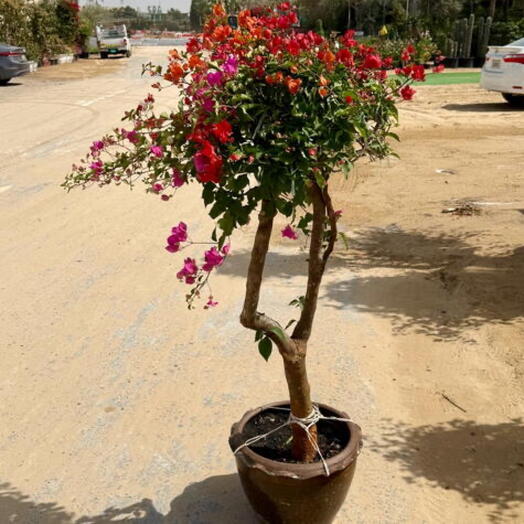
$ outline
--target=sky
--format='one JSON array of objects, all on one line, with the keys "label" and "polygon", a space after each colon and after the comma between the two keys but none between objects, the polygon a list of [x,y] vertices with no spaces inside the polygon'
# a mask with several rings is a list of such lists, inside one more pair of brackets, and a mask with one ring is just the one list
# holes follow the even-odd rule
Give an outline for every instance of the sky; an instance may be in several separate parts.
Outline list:
[{"label": "sky", "polygon": [[[107,7],[116,7],[128,5],[135,8],[139,8],[143,11],[146,11],[148,6],[156,6],[160,5],[164,12],[171,8],[177,9],[183,12],[189,12],[191,0],[98,0],[98,3]],[[81,0],[81,6],[90,2],[87,0]]]}]

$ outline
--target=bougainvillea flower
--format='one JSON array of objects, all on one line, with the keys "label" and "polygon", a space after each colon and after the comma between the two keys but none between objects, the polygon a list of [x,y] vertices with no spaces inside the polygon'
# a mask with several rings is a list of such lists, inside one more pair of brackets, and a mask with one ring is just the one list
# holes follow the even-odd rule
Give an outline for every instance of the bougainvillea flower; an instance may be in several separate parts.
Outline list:
[{"label": "bougainvillea flower", "polygon": [[302,79],[298,78],[287,77],[285,81],[287,87],[290,93],[294,95],[298,93],[302,84]]},{"label": "bougainvillea flower", "polygon": [[230,253],[231,245],[229,244],[227,244],[223,246],[221,250],[222,254],[226,255],[226,256]]},{"label": "bougainvillea flower", "polygon": [[400,93],[403,99],[409,101],[413,99],[413,96],[417,93],[414,89],[409,86],[405,86],[405,87],[401,89]]},{"label": "bougainvillea flower", "polygon": [[218,86],[222,84],[224,80],[224,76],[222,72],[220,71],[215,71],[217,72],[212,72],[207,75],[207,80],[210,86]]},{"label": "bougainvillea flower", "polygon": [[168,238],[168,243],[181,243],[187,241],[188,236],[187,231],[187,225],[183,222],[181,222],[177,226],[172,227],[172,235]]},{"label": "bougainvillea flower", "polygon": [[177,274],[177,278],[186,282],[186,284],[193,284],[195,281],[195,277],[198,272],[198,268],[195,259],[187,258],[184,260],[184,264],[182,268]]},{"label": "bougainvillea flower", "polygon": [[222,157],[217,153],[213,145],[209,141],[204,141],[202,149],[194,156],[194,164],[198,174],[198,179],[203,183],[210,182],[219,183],[220,181],[222,171],[223,161]]},{"label": "bougainvillea flower", "polygon": [[181,187],[185,182],[179,170],[175,169],[173,169],[173,171],[171,181],[171,185],[176,188]]},{"label": "bougainvillea flower", "polygon": [[158,158],[159,158],[163,157],[164,153],[162,146],[151,146],[150,149],[151,154]]},{"label": "bougainvillea flower", "polygon": [[287,225],[282,231],[281,233],[283,238],[288,238],[293,240],[297,240],[298,236],[294,229],[289,225]]},{"label": "bougainvillea flower", "polygon": [[91,152],[93,155],[97,155],[100,151],[104,149],[104,142],[99,140],[94,142],[93,142],[90,148]]},{"label": "bougainvillea flower", "polygon": [[379,69],[382,65],[382,59],[377,55],[376,55],[371,54],[366,56],[363,67],[367,69]]},{"label": "bougainvillea flower", "polygon": [[213,296],[209,296],[208,301],[204,307],[204,309],[207,309],[212,308],[218,306],[219,303],[216,300],[215,302]]},{"label": "bougainvillea flower", "polygon": [[238,60],[234,55],[230,55],[224,63],[222,69],[225,74],[232,75],[236,74],[238,71]]},{"label": "bougainvillea flower", "polygon": [[232,126],[227,120],[223,120],[219,122],[212,125],[211,130],[214,136],[218,139],[220,143],[224,144],[233,141],[232,132]]},{"label": "bougainvillea flower", "polygon": [[216,247],[212,247],[210,250],[206,251],[204,256],[205,260],[205,264],[201,267],[204,271],[208,272],[212,271],[216,267],[220,266],[224,260],[224,256],[220,253]]}]

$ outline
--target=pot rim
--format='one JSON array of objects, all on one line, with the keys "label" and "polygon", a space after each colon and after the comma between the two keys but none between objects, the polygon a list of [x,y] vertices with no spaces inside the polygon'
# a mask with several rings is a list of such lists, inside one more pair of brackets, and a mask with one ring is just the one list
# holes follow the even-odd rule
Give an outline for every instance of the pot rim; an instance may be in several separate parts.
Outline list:
[{"label": "pot rim", "polygon": [[[307,464],[301,463],[287,463],[273,460],[263,457],[248,447],[244,447],[235,454],[237,460],[243,460],[248,466],[256,468],[270,475],[275,475],[301,479],[306,479],[323,476],[327,477],[322,461]],[[329,476],[345,469],[355,461],[360,453],[362,446],[362,432],[360,427],[352,421],[342,423],[347,425],[350,436],[349,442],[341,452],[325,461],[329,470]],[[248,421],[263,411],[277,407],[286,407],[290,405],[290,401],[275,402],[250,410],[244,414],[240,421],[232,425],[229,441],[233,453],[238,446],[232,442],[238,442],[238,436],[241,435]],[[323,403],[315,403],[319,408],[331,411],[339,418],[350,419],[346,413]]]}]

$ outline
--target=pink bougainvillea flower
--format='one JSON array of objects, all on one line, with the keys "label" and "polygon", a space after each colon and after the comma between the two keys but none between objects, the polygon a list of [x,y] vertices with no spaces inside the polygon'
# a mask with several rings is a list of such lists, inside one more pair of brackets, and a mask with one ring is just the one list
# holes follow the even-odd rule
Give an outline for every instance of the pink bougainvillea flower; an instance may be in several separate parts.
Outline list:
[{"label": "pink bougainvillea flower", "polygon": [[198,272],[198,267],[195,260],[187,257],[184,261],[184,264],[182,268],[177,274],[177,278],[181,280],[185,280],[186,284],[193,284],[195,281],[195,276]]},{"label": "pink bougainvillea flower", "polygon": [[229,55],[227,59],[224,63],[222,69],[225,74],[231,75],[235,75],[238,71],[238,59],[233,55]]},{"label": "pink bougainvillea flower", "polygon": [[227,244],[223,246],[221,251],[223,255],[227,255],[226,256],[230,253],[231,246],[230,244]]},{"label": "pink bougainvillea flower", "polygon": [[179,170],[175,169],[173,169],[171,183],[172,186],[176,188],[181,187],[185,182]]},{"label": "pink bougainvillea flower", "polygon": [[[178,225],[172,228],[172,235],[168,238],[173,238],[173,242],[179,243],[187,241],[188,237],[187,228],[187,226],[184,222],[180,222]],[[168,240],[169,243],[169,239]]]},{"label": "pink bougainvillea flower", "polygon": [[298,240],[298,236],[294,229],[289,225],[287,225],[282,231],[282,237],[287,238],[294,240]]},{"label": "pink bougainvillea flower", "polygon": [[222,84],[224,79],[224,74],[220,71],[215,71],[217,72],[212,72],[207,75],[207,80],[209,85],[212,86],[218,86]]},{"label": "pink bougainvillea flower", "polygon": [[342,210],[338,210],[334,212],[335,218],[338,219],[342,216],[343,212]]},{"label": "pink bougainvillea flower", "polygon": [[209,250],[204,253],[205,263],[202,267],[203,271],[209,272],[213,270],[214,268],[219,266],[223,263],[224,257],[218,250],[216,247],[213,247]]},{"label": "pink bougainvillea flower", "polygon": [[156,193],[160,193],[164,188],[162,184],[160,183],[154,183],[152,187],[152,191]]},{"label": "pink bougainvillea flower", "polygon": [[213,296],[210,296],[208,300],[208,301],[204,307],[204,309],[207,309],[215,307],[219,304],[218,302],[214,301]]},{"label": "pink bougainvillea flower", "polygon": [[94,171],[96,174],[100,174],[102,172],[104,165],[103,161],[99,160],[97,160],[97,161],[90,164],[90,169]]},{"label": "pink bougainvillea flower", "polygon": [[164,156],[164,151],[162,146],[151,146],[150,149],[151,154],[158,158],[160,158]]},{"label": "pink bougainvillea flower", "polygon": [[103,150],[105,146],[103,141],[98,140],[98,141],[93,142],[90,148],[91,149],[91,153],[95,156],[99,154],[101,150]]},{"label": "pink bougainvillea flower", "polygon": [[214,111],[215,107],[216,104],[214,100],[208,97],[207,97],[203,99],[202,103],[202,107],[206,112],[210,113]]},{"label": "pink bougainvillea flower", "polygon": [[128,131],[124,129],[122,131],[123,136],[130,142],[134,144],[137,144],[139,140],[138,132],[135,130]]}]

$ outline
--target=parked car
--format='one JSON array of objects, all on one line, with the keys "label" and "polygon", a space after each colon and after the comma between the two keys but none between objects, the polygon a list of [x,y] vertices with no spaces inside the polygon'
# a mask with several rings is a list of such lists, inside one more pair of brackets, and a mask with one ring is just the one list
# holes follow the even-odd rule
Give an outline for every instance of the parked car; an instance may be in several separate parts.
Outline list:
[{"label": "parked car", "polygon": [[25,48],[13,46],[6,44],[0,43],[0,85],[6,85],[12,78],[26,74],[30,72],[30,64],[25,55]]},{"label": "parked car", "polygon": [[131,56],[131,45],[126,26],[122,24],[123,25],[114,26],[110,28],[106,28],[99,26],[96,27],[96,33],[98,46],[101,58],[104,59],[110,55],[122,54],[128,57]]},{"label": "parked car", "polygon": [[491,46],[488,51],[485,64],[482,70],[481,77],[481,86],[486,89],[492,91],[500,92],[506,101],[512,105],[520,107],[524,107],[524,37],[506,46]]}]

